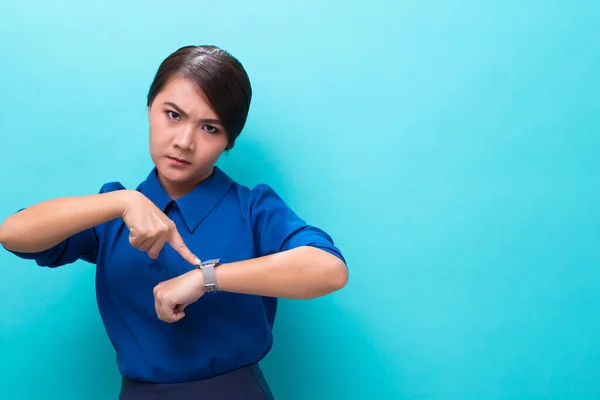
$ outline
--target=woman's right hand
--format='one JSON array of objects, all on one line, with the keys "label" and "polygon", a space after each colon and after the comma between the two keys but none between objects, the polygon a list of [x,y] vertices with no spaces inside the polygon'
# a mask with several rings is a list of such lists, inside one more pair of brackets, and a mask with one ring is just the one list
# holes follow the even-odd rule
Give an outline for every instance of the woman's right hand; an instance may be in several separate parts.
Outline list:
[{"label": "woman's right hand", "polygon": [[127,204],[122,214],[122,218],[130,232],[129,241],[132,246],[140,250],[148,253],[151,258],[156,259],[166,242],[186,260],[193,265],[199,264],[199,260],[188,248],[177,230],[175,223],[170,219],[145,196],[141,193],[136,191],[130,191],[128,198]]}]

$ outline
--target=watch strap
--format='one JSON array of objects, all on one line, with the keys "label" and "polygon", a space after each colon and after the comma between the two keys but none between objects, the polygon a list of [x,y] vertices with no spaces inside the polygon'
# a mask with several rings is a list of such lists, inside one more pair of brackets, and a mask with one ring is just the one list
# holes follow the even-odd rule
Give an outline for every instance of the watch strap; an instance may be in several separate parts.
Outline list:
[{"label": "watch strap", "polygon": [[211,259],[213,260],[202,261],[198,266],[201,270],[203,274],[204,281],[204,285],[206,292],[216,292],[220,291],[216,280],[215,267],[219,265],[220,259]]}]

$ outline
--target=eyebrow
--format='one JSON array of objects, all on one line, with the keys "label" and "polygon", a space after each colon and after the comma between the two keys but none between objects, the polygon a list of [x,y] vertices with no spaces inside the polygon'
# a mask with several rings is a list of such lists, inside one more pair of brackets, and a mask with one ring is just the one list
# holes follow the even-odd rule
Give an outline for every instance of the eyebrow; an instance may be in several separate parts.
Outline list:
[{"label": "eyebrow", "polygon": [[[166,105],[171,107],[175,109],[175,111],[184,117],[188,117],[189,115],[173,102],[164,102],[163,105]],[[223,126],[222,122],[218,119],[201,119],[200,122],[210,124],[217,124]]]}]

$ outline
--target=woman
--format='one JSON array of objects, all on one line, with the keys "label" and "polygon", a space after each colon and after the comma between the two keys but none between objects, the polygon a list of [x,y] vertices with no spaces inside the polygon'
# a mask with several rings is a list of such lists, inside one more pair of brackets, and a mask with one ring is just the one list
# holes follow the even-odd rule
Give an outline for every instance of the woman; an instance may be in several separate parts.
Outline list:
[{"label": "woman", "polygon": [[118,367],[123,377],[120,399],[143,399],[271,399],[272,395],[258,365],[271,348],[273,326],[278,298],[306,299],[325,295],[346,286],[348,274],[344,258],[326,233],[300,219],[269,186],[263,184],[250,189],[235,182],[214,164],[223,152],[231,149],[245,124],[251,100],[251,86],[243,66],[227,52],[213,46],[186,46],[171,54],[160,66],[148,93],[149,147],[154,166],[145,180],[134,190],[125,189],[119,182],[105,183],[99,194],[53,199],[20,210],[0,224],[0,244],[19,257],[35,260],[40,266],[57,267],[82,259],[96,265],[96,286],[98,306],[108,335],[116,351]]}]

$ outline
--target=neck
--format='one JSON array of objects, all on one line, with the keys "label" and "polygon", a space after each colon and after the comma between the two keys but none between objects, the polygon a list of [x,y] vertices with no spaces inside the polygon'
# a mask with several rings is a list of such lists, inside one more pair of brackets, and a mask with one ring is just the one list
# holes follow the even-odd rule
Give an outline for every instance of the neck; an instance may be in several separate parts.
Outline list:
[{"label": "neck", "polygon": [[171,199],[176,200],[182,197],[191,191],[199,184],[210,176],[213,172],[213,167],[209,171],[203,174],[199,177],[197,177],[188,181],[180,182],[176,182],[170,181],[165,178],[158,172],[157,176],[160,184]]}]

